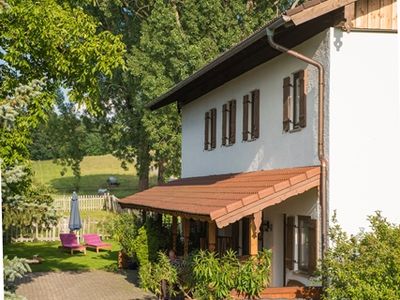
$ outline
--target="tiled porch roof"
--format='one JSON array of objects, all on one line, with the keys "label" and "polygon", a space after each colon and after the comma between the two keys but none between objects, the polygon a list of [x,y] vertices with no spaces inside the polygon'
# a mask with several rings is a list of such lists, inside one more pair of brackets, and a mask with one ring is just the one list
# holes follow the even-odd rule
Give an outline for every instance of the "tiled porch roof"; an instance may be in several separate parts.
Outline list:
[{"label": "tiled porch roof", "polygon": [[135,194],[119,200],[122,207],[138,208],[146,210],[215,221],[218,227],[221,228],[246,216],[259,211],[267,207],[281,202],[292,196],[302,193],[319,185],[320,166],[301,167],[232,174],[217,175],[179,179]]}]

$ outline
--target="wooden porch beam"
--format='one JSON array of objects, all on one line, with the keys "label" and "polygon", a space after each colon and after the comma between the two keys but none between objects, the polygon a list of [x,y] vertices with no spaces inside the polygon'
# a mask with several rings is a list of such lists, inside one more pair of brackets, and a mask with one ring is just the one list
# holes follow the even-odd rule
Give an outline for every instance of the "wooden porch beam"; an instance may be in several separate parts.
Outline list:
[{"label": "wooden porch beam", "polygon": [[172,233],[172,248],[176,254],[177,248],[177,218],[176,216],[172,216],[172,223],[171,227]]},{"label": "wooden porch beam", "polygon": [[187,257],[189,252],[189,244],[190,226],[190,219],[186,218],[182,218],[183,229],[184,245],[184,256]]},{"label": "wooden porch beam", "polygon": [[208,222],[208,249],[211,253],[212,252],[216,250],[216,233],[217,229],[216,224],[215,222]]},{"label": "wooden porch beam", "polygon": [[257,211],[259,212],[254,213],[250,216],[249,229],[249,255],[253,256],[257,255],[258,251],[258,235],[260,231],[260,227],[262,219],[262,211]]}]

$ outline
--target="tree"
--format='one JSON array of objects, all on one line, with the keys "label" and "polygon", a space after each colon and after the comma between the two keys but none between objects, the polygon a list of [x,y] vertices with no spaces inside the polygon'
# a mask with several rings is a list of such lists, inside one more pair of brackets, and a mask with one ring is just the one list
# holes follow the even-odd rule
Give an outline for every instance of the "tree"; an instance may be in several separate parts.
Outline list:
[{"label": "tree", "polygon": [[175,84],[193,73],[219,54],[244,38],[269,20],[282,6],[287,7],[283,2],[233,0],[229,1],[177,1],[173,0],[131,1],[103,0],[99,6],[88,10],[98,17],[105,29],[122,35],[128,50],[126,57],[127,70],[119,69],[110,81],[106,81],[102,87],[104,111],[114,111],[113,115],[104,115],[102,120],[110,124],[108,133],[114,147],[114,154],[123,160],[136,161],[139,178],[140,190],[148,187],[149,167],[158,166],[160,182],[173,175],[180,175],[180,131],[181,121],[176,105],[171,105],[150,113],[145,109],[145,105],[166,91]]},{"label": "tree", "polygon": [[28,0],[0,1],[0,139],[1,170],[4,175],[2,200],[3,224],[5,228],[12,225],[22,227],[29,223],[42,223],[46,226],[53,221],[55,216],[51,207],[52,199],[43,190],[32,184],[32,176],[28,161],[32,130],[46,120],[60,85],[70,89],[69,95],[71,100],[84,104],[95,112],[99,98],[99,84],[111,75],[114,69],[122,66],[125,48],[119,37],[107,31],[98,32],[98,22],[84,12],[81,6],[83,2],[47,0],[38,1]]},{"label": "tree", "polygon": [[324,299],[366,299],[370,300],[379,299],[400,299],[400,226],[390,223],[378,212],[375,215],[368,217],[371,227],[369,231],[362,231],[358,234],[354,236],[348,236],[337,223],[336,219],[333,220],[334,224],[330,229],[330,237],[332,245],[326,253],[319,274],[328,279],[328,285],[325,291]]}]

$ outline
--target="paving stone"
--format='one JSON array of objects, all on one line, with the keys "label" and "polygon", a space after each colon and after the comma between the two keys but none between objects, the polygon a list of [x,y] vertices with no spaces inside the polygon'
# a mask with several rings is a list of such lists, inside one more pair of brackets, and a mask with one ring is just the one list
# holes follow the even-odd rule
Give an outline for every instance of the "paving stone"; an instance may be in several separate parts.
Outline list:
[{"label": "paving stone", "polygon": [[37,272],[29,274],[18,282],[17,294],[24,296],[29,300],[57,300],[61,299],[98,300],[140,300],[138,299],[150,300],[157,299],[155,296],[140,289],[137,284],[137,275],[136,271],[131,271],[120,273],[116,273],[97,270],[93,271],[77,271],[55,272]]}]

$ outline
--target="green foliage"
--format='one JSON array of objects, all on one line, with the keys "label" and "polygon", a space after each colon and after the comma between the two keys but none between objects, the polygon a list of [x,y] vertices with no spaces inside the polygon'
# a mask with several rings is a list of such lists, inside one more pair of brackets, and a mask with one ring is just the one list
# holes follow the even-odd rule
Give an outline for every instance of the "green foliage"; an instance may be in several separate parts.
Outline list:
[{"label": "green foliage", "polygon": [[3,271],[4,281],[5,299],[24,299],[19,297],[14,294],[16,287],[15,280],[23,277],[26,272],[31,272],[30,266],[25,259],[16,257],[9,259],[6,255],[3,259]]},{"label": "green foliage", "polygon": [[[174,286],[184,294],[188,298],[210,300],[230,299],[232,290],[242,295],[247,299],[255,299],[259,294],[269,283],[271,262],[271,252],[266,250],[261,251],[256,257],[251,257],[244,261],[239,261],[234,251],[229,251],[220,258],[215,252],[204,251],[200,251],[190,256],[177,266],[173,267],[164,254],[159,254],[159,258],[158,263],[151,263],[145,264],[140,267],[139,272],[142,287],[159,295],[161,294],[160,285],[162,279],[166,280],[171,288]],[[169,291],[173,294],[177,291]],[[176,275],[172,272],[177,272]]]},{"label": "green foliage", "polygon": [[114,216],[110,221],[106,223],[106,228],[112,239],[113,239],[119,243],[122,249],[126,254],[130,256],[134,256],[135,252],[135,243],[137,235],[138,235],[139,221],[136,215],[128,213],[122,213]]},{"label": "green foliage", "polygon": [[236,285],[235,289],[239,294],[243,294],[246,298],[250,299],[254,299],[258,297],[261,292],[269,283],[270,278],[271,256],[271,252],[264,249],[258,253],[257,257],[251,257],[243,263],[240,266],[236,281]]},{"label": "green foliage", "polygon": [[88,15],[77,5],[71,5],[72,2],[51,0],[36,1],[30,0],[8,0],[8,8],[0,12],[0,43],[2,47],[0,58],[7,63],[0,65],[0,77],[3,82],[3,95],[21,83],[26,84],[35,79],[46,77],[45,89],[47,97],[47,105],[54,99],[55,91],[62,85],[71,89],[70,94],[71,99],[78,102],[85,102],[89,108],[95,108],[99,95],[98,87],[103,77],[112,75],[112,70],[123,65],[123,56],[125,48],[119,37],[112,34],[108,31],[97,32],[100,25],[96,19]]},{"label": "green foliage", "polygon": [[328,284],[324,298],[333,300],[346,299],[366,299],[370,300],[379,299],[400,299],[400,226],[389,223],[378,211],[376,215],[368,217],[371,226],[370,231],[362,232],[354,236],[348,236],[337,223],[335,217],[333,220],[334,225],[330,228],[330,238],[332,242],[332,247],[328,249],[320,270],[320,275],[328,279]]},{"label": "green foliage", "polygon": [[139,270],[140,286],[147,291],[150,291],[159,297],[162,295],[161,284],[162,281],[165,281],[168,291],[169,295],[176,295],[175,286],[178,282],[178,275],[177,270],[170,262],[168,258],[162,251],[158,252],[158,257],[157,261],[153,263],[149,262],[141,266]]},{"label": "green foliage", "polygon": [[236,279],[240,266],[240,264],[236,257],[235,252],[229,251],[220,258],[215,252],[201,251],[193,257],[193,282],[195,283],[194,290],[195,298],[204,299],[225,299],[230,298],[230,293],[235,287]]}]

